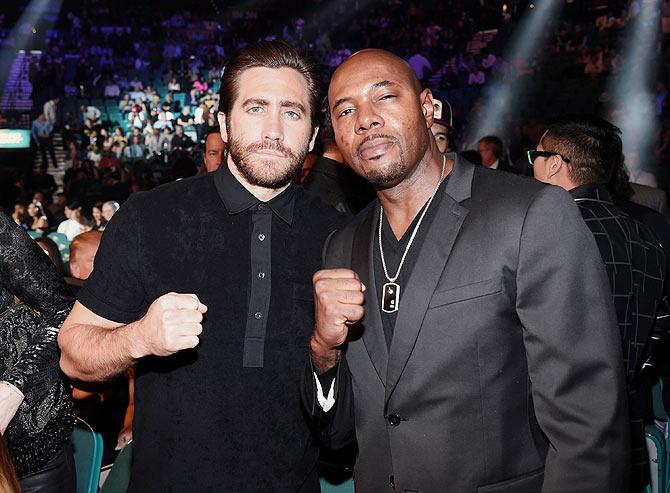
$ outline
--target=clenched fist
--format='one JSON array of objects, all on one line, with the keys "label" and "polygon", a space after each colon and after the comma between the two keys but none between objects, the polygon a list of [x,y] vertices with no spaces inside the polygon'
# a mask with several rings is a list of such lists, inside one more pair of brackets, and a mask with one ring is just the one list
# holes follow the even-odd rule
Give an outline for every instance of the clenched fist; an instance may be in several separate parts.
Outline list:
[{"label": "clenched fist", "polygon": [[201,303],[195,294],[168,293],[158,298],[152,303],[144,317],[137,322],[137,330],[140,353],[135,357],[141,357],[150,355],[167,356],[175,353],[181,350],[195,347],[199,341],[199,335],[202,331],[203,314],[207,312],[207,307]]},{"label": "clenched fist", "polygon": [[349,269],[332,269],[317,271],[313,277],[316,325],[311,343],[312,359],[319,374],[333,366],[337,360],[338,352],[337,348],[345,342],[348,334],[348,325],[360,321],[364,314],[364,295],[365,287],[355,272]]}]

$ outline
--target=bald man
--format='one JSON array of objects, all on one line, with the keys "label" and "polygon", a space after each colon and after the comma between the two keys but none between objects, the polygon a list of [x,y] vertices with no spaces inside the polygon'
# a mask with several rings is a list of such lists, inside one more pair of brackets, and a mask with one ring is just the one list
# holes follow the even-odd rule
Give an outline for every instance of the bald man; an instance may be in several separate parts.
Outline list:
[{"label": "bald man", "polygon": [[325,442],[336,448],[356,438],[359,449],[354,477],[357,492],[618,492],[625,488],[627,434],[623,374],[615,314],[603,266],[593,239],[570,196],[561,189],[469,164],[454,154],[441,155],[430,129],[435,118],[432,94],[421,86],[405,62],[388,52],[367,49],[351,57],[336,70],[329,87],[328,104],[338,147],[350,168],[376,186],[377,200],[329,239],[324,249],[326,269],[314,274],[316,325],[310,344],[310,361],[302,396]]}]

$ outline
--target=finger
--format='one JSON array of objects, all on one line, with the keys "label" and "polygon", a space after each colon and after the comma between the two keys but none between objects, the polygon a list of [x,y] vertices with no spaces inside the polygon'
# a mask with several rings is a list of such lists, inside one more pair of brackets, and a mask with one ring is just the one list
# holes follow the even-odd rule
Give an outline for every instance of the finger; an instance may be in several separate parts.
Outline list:
[{"label": "finger", "polygon": [[202,304],[196,295],[191,293],[168,293],[170,294],[166,297],[172,308],[180,310],[197,310],[204,314],[207,310],[206,305]]},{"label": "finger", "polygon": [[318,294],[329,292],[351,291],[362,292],[362,283],[356,279],[350,278],[325,278],[316,281],[314,287],[315,292]]},{"label": "finger", "polygon": [[179,350],[186,349],[194,348],[198,345],[200,341],[199,337],[195,336],[181,336],[177,342]]},{"label": "finger", "polygon": [[195,323],[199,324],[204,318],[202,313],[198,311],[188,310],[170,310],[169,312],[165,312],[170,314],[170,319],[173,323],[180,324],[184,324]]},{"label": "finger", "polygon": [[338,301],[343,304],[363,305],[365,299],[365,294],[361,291],[347,290],[340,292]]},{"label": "finger", "polygon": [[187,323],[179,325],[178,329],[173,332],[174,335],[180,337],[185,336],[200,335],[203,329],[201,324],[197,323]]},{"label": "finger", "polygon": [[345,313],[346,313],[347,323],[354,323],[359,321],[363,318],[364,314],[364,310],[363,306],[357,305],[346,305],[347,309]]},{"label": "finger", "polygon": [[339,268],[341,269],[326,269],[320,270],[315,273],[313,277],[313,281],[315,282],[320,279],[329,278],[345,278],[358,279],[358,274],[350,269]]},{"label": "finger", "polygon": [[346,291],[363,292],[363,284],[359,280],[355,279],[343,279],[333,279],[336,289]]}]

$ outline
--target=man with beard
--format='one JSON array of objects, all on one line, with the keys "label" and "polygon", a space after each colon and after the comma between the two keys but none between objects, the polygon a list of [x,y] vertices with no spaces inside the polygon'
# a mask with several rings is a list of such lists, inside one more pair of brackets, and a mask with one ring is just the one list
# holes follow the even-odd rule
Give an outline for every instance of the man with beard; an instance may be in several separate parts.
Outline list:
[{"label": "man with beard", "polygon": [[318,453],[300,406],[299,380],[314,321],[311,276],[319,267],[321,248],[327,236],[342,220],[336,211],[292,184],[316,138],[320,79],[313,66],[283,42],[266,42],[240,50],[226,67],[221,84],[219,123],[229,151],[218,171],[132,195],[107,226],[92,274],[79,293],[79,300],[63,327],[61,367],[73,379],[96,381],[108,379],[136,363],[137,372],[131,492],[173,491],[317,492],[319,488],[315,465]]},{"label": "man with beard", "polygon": [[621,350],[605,271],[593,238],[569,195],[561,189],[463,162],[456,154],[441,154],[430,131],[434,113],[433,99],[404,61],[383,50],[364,50],[352,56],[334,72],[327,98],[336,140],[346,162],[375,186],[378,200],[330,238],[325,248],[326,268],[314,274],[316,321],[304,389],[306,408],[322,431],[322,438],[333,447],[341,446],[356,437],[359,449],[354,477],[357,492],[615,492],[625,490],[627,432]]}]

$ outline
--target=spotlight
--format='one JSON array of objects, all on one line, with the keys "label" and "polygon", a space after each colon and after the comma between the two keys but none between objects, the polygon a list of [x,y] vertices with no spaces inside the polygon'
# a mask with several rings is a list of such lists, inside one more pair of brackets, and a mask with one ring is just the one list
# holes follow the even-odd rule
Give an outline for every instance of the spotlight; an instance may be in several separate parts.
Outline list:
[{"label": "spotlight", "polygon": [[618,76],[613,76],[609,81],[609,91],[613,96],[613,107],[617,109],[611,115],[612,122],[621,128],[624,153],[630,159],[626,160],[633,182],[642,169],[631,169],[636,161],[633,156],[649,156],[653,154],[652,149],[656,132],[656,123],[654,109],[654,86],[659,58],[656,53],[655,46],[659,30],[660,0],[643,0],[640,4],[640,10],[635,16],[630,18],[623,49],[623,63]]},{"label": "spotlight", "polygon": [[[521,97],[527,91],[527,87],[521,87],[519,80],[496,80],[485,86],[480,96],[479,106],[480,110],[475,113],[474,121],[470,122],[465,134],[466,138],[463,144],[470,148],[482,137],[486,135],[496,135],[505,140],[511,131],[507,117],[516,108],[521,106]],[[529,8],[521,19],[504,51],[504,59],[511,64],[530,60],[542,39],[547,25],[553,19],[559,16],[565,0],[546,0],[537,4],[536,10],[534,2],[530,4]]]}]

